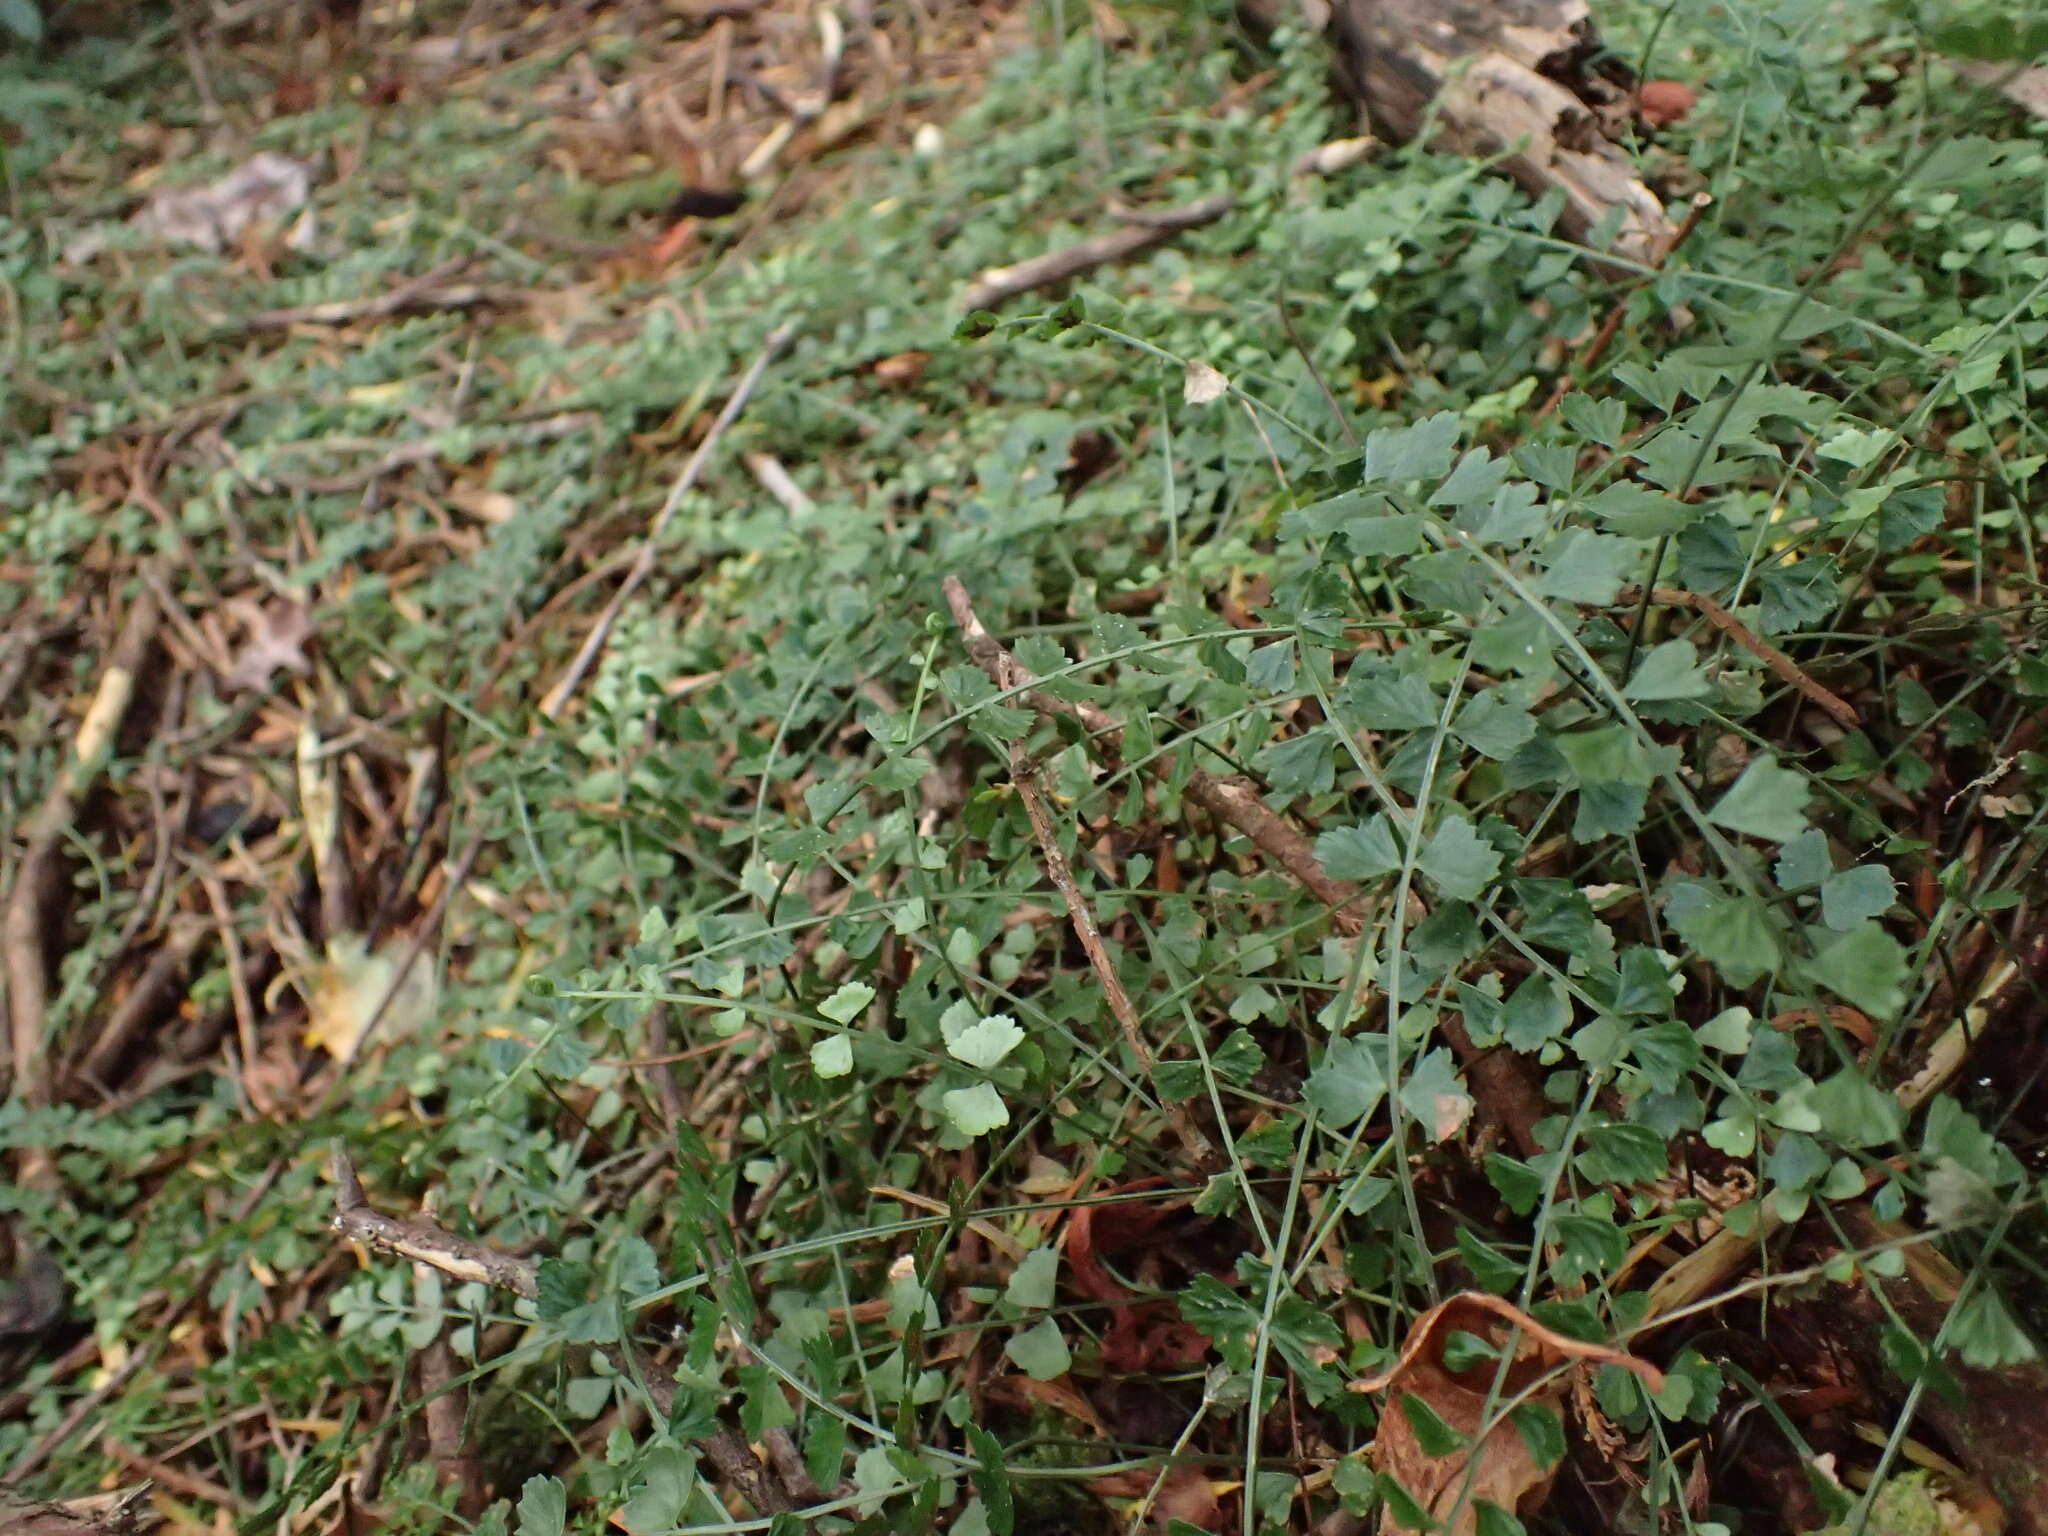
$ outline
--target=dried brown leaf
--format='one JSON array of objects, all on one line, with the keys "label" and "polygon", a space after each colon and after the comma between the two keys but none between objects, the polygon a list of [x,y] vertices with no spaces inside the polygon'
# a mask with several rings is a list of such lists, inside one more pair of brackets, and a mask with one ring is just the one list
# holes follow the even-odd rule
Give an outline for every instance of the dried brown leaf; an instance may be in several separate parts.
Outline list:
[{"label": "dried brown leaf", "polygon": [[303,647],[315,632],[309,609],[300,604],[288,602],[264,606],[245,598],[232,600],[226,607],[245,625],[245,634],[223,679],[232,691],[245,691],[266,688],[274,671],[281,668],[296,675],[309,675],[312,665]]},{"label": "dried brown leaf", "polygon": [[[1546,1501],[1556,1469],[1538,1466],[1523,1434],[1498,1412],[1502,1403],[1518,1400],[1554,1410],[1562,1403],[1564,1382],[1553,1368],[1567,1359],[1613,1364],[1635,1372],[1655,1392],[1664,1382],[1656,1368],[1618,1349],[1576,1341],[1551,1330],[1500,1298],[1475,1291],[1452,1297],[1416,1320],[1395,1366],[1378,1376],[1351,1384],[1354,1390],[1389,1393],[1370,1454],[1378,1470],[1394,1479],[1449,1536],[1474,1536],[1481,1499],[1517,1516],[1532,1514]],[[1503,1374],[1494,1360],[1456,1372],[1447,1365],[1443,1349],[1453,1333],[1466,1333],[1503,1347],[1516,1327],[1521,1330],[1516,1355]],[[1424,1450],[1403,1399],[1412,1397],[1463,1438],[1464,1445],[1445,1456]],[[1389,1510],[1390,1529],[1410,1530]]]}]

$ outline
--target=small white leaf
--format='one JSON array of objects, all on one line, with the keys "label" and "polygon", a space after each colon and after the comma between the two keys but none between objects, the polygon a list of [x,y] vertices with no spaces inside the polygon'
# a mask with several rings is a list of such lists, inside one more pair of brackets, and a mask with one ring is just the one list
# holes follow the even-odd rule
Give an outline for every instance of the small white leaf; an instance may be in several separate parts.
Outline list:
[{"label": "small white leaf", "polygon": [[841,1024],[849,1024],[864,1011],[877,995],[872,987],[860,982],[850,982],[839,987],[832,996],[820,1005],[819,1012],[826,1018]]},{"label": "small white leaf", "polygon": [[941,1097],[942,1109],[949,1122],[962,1134],[970,1137],[978,1136],[1007,1124],[1011,1116],[994,1086],[985,1082],[965,1089],[948,1091]]},{"label": "small white leaf", "polygon": [[848,1074],[853,1068],[851,1039],[843,1035],[832,1035],[813,1044],[810,1054],[811,1062],[816,1075],[825,1078],[832,1078]]},{"label": "small white leaf", "polygon": [[1212,366],[1199,360],[1190,360],[1185,367],[1183,397],[1187,404],[1203,405],[1213,402],[1228,392],[1229,382],[1224,374]]},{"label": "small white leaf", "polygon": [[991,1015],[959,1031],[948,1040],[947,1050],[955,1059],[982,1070],[990,1070],[1000,1063],[1025,1037],[1025,1032],[1006,1015]]}]

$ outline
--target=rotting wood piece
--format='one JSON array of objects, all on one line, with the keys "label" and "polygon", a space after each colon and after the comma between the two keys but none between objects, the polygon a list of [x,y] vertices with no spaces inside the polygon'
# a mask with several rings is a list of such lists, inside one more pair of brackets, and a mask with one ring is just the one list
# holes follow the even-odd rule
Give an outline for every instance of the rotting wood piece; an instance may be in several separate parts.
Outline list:
[{"label": "rotting wood piece", "polygon": [[1533,196],[1562,191],[1566,232],[1582,239],[1615,208],[1622,213],[1611,251],[1629,261],[1652,264],[1677,233],[1661,204],[1611,137],[1633,110],[1630,88],[1587,67],[1599,46],[1585,0],[1337,0],[1331,21],[1349,87],[1394,137],[1412,139],[1430,119],[1432,103],[1439,132],[1456,149],[1475,156],[1502,155],[1504,168]]}]

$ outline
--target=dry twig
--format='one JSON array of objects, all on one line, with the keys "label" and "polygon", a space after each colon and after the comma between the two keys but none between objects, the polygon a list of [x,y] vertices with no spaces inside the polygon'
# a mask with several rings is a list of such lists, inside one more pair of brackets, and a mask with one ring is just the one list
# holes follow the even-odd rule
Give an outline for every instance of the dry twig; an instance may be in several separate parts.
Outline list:
[{"label": "dry twig", "polygon": [[[369,1205],[351,1160],[337,1145],[329,1162],[337,1191],[333,1230],[350,1241],[429,1267],[460,1281],[483,1283],[530,1299],[538,1294],[538,1265],[531,1260],[503,1253],[422,1220],[407,1221],[383,1215]],[[814,1494],[815,1489],[792,1490],[770,1471],[738,1431],[723,1424],[700,1443],[713,1466],[762,1514],[772,1516],[797,1510],[799,1494]],[[631,1358],[624,1362],[627,1376],[643,1380],[655,1411],[666,1419],[673,1410],[677,1384],[668,1372],[627,1345]]]},{"label": "dry twig", "polygon": [[[155,638],[161,611],[146,587],[133,600],[75,740],[45,800],[27,823],[24,847],[0,926],[8,985],[14,1093],[28,1106],[48,1105],[54,1099],[55,1071],[47,1037],[48,979],[44,951],[48,904],[56,899],[60,880],[58,847],[74,821],[79,803],[103,769],[133,698],[137,674]],[[49,1183],[55,1173],[48,1149],[24,1148],[19,1166],[20,1182],[36,1187]]]},{"label": "dry twig", "polygon": [[[1305,888],[1333,909],[1333,920],[1346,934],[1356,934],[1363,927],[1354,905],[1361,891],[1353,884],[1330,877],[1315,857],[1310,839],[1263,803],[1255,786],[1240,779],[1218,777],[1197,769],[1188,778],[1182,792],[1219,820],[1247,836]],[[980,624],[963,584],[949,576],[943,585],[949,608],[962,633],[970,656],[1000,688],[1019,691],[1016,702],[1038,714],[1078,720],[1107,760],[1118,759],[1122,729],[1104,710],[1084,704],[1070,704],[1033,688],[1034,676]],[[1154,773],[1165,772],[1163,759],[1154,764]]]},{"label": "dry twig", "polygon": [[[1666,606],[1686,607],[1698,612],[1706,622],[1762,661],[1773,674],[1821,709],[1847,730],[1860,729],[1860,718],[1855,708],[1809,676],[1788,656],[1754,634],[1714,599],[1683,589],[1656,587],[1649,592],[1650,600]],[[1617,603],[1634,603],[1641,593],[1625,591],[1617,596]]]},{"label": "dry twig", "polygon": [[1012,265],[985,270],[965,292],[961,303],[966,310],[987,309],[1027,292],[1072,278],[1096,267],[1127,258],[1164,242],[1179,232],[1215,222],[1236,206],[1234,195],[1219,194],[1173,210],[1125,214],[1125,227]]},{"label": "dry twig", "polygon": [[255,332],[285,329],[300,325],[339,326],[359,321],[488,307],[508,307],[524,302],[526,295],[518,289],[479,284],[437,285],[422,279],[367,298],[255,312],[234,323],[237,329]]},{"label": "dry twig", "polygon": [[550,721],[559,717],[604,647],[624,605],[654,569],[661,537],[684,497],[695,484],[723,436],[742,411],[771,362],[793,335],[793,327],[783,326],[771,331],[734,391],[683,468],[647,532],[633,562],[570,665],[541,703],[540,715]]},{"label": "dry twig", "polygon": [[[1197,770],[1186,779],[1182,792],[1222,823],[1242,833],[1307,890],[1330,907],[1333,925],[1351,937],[1364,929],[1356,904],[1361,892],[1356,885],[1330,877],[1317,858],[1309,838],[1263,803],[1255,787],[1241,780],[1216,777]],[[944,582],[945,598],[971,658],[998,687],[1015,694],[1016,703],[1044,716],[1078,721],[1106,760],[1118,759],[1122,728],[1101,708],[1057,699],[1032,686],[1036,678],[982,626],[963,584],[950,575]],[[1476,1047],[1457,1019],[1445,1022],[1445,1037],[1468,1068],[1475,1099],[1526,1153],[1538,1152],[1532,1125],[1548,1114],[1540,1087],[1533,1081],[1528,1064],[1513,1052]],[[1080,926],[1086,911],[1060,877],[1065,860],[1055,867],[1051,855],[1058,847],[1039,826],[1042,809],[1034,810],[1035,786],[1027,792],[1028,773],[1018,774],[1013,760],[1013,773],[1051,870]],[[1155,776],[1167,772],[1167,760],[1159,757],[1150,767]],[[1138,1059],[1150,1071],[1150,1060],[1140,1047]]]},{"label": "dry twig", "polygon": [[[1024,804],[1049,875],[1067,905],[1070,922],[1104,991],[1128,1047],[1148,1081],[1156,1085],[1157,1065],[1133,1003],[1105,947],[1100,930],[1068,864],[1046,803],[1042,768],[1027,759],[1020,744],[1012,744],[1010,758],[1013,784]],[[1167,1114],[1189,1155],[1200,1168],[1212,1169],[1219,1164],[1215,1149],[1195,1123],[1185,1104],[1169,1104]]]}]

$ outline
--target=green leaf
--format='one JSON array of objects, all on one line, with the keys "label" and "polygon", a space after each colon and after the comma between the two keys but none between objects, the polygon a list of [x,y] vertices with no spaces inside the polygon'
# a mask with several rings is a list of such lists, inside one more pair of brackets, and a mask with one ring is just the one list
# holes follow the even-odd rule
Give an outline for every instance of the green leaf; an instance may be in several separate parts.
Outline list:
[{"label": "green leaf", "polygon": [[575,1263],[551,1256],[540,1260],[537,1273],[536,1313],[542,1322],[557,1322],[588,1301],[592,1272],[587,1264]]},{"label": "green leaf", "polygon": [[1447,1424],[1425,1399],[1413,1393],[1402,1392],[1399,1396],[1399,1406],[1413,1434],[1417,1445],[1427,1457],[1446,1458],[1467,1447],[1470,1443],[1467,1437]]},{"label": "green leaf", "polygon": [[1032,1328],[1014,1336],[1005,1343],[1005,1355],[1032,1380],[1048,1381],[1065,1374],[1071,1366],[1071,1354],[1057,1323],[1052,1318],[1045,1318]]},{"label": "green leaf", "polygon": [[1573,390],[1560,401],[1560,414],[1565,424],[1574,431],[1610,449],[1618,447],[1627,427],[1628,413],[1625,401],[1612,397],[1597,398],[1582,391]]},{"label": "green leaf", "polygon": [[1814,957],[1800,968],[1803,976],[1879,1020],[1894,1018],[1904,1006],[1904,984],[1909,971],[1907,951],[1873,920],[1863,919],[1844,932],[1830,933],[1823,929],[1808,930],[1816,945]]},{"label": "green leaf", "polygon": [[1497,761],[1504,761],[1536,735],[1536,719],[1525,709],[1511,702],[1502,690],[1495,688],[1479,693],[1459,713],[1453,727],[1455,734],[1483,755]]},{"label": "green leaf", "polygon": [[1474,1501],[1475,1516],[1475,1536],[1527,1536],[1526,1526],[1516,1516],[1490,1500],[1481,1498]]},{"label": "green leaf", "polygon": [[1657,1015],[1667,1012],[1674,1001],[1671,973],[1662,952],[1639,945],[1624,950],[1620,958],[1616,991],[1612,1006],[1615,1012],[1626,1016]]},{"label": "green leaf", "polygon": [[846,1035],[832,1035],[815,1042],[810,1049],[810,1059],[813,1070],[819,1077],[830,1079],[846,1075],[852,1071],[853,1063],[852,1042]]},{"label": "green leaf", "polygon": [[1623,692],[1625,698],[1645,702],[1702,698],[1711,691],[1711,685],[1697,663],[1697,653],[1689,641],[1674,639],[1654,647],[1643,659]]},{"label": "green leaf", "polygon": [[1417,866],[1445,895],[1461,900],[1473,900],[1486,888],[1501,866],[1502,854],[1479,834],[1471,821],[1454,815],[1443,820],[1422,851]]},{"label": "green leaf", "polygon": [[1867,919],[1880,917],[1894,905],[1896,886],[1889,870],[1879,865],[1860,865],[1827,877],[1821,885],[1821,915],[1824,926],[1839,932],[1848,932]]},{"label": "green leaf", "polygon": [[1809,829],[1783,845],[1774,867],[1774,878],[1784,891],[1795,892],[1818,886],[1832,874],[1833,864],[1825,834],[1817,829]]},{"label": "green leaf", "polygon": [[1431,1141],[1441,1142],[1458,1133],[1470,1117],[1474,1101],[1465,1090],[1448,1048],[1435,1048],[1411,1065],[1399,1091],[1401,1105],[1406,1114],[1418,1122]]},{"label": "green leaf", "polygon": [[1403,862],[1403,853],[1389,817],[1382,811],[1365,823],[1331,828],[1316,839],[1314,849],[1317,859],[1332,878],[1348,881],[1364,881],[1397,870]]},{"label": "green leaf", "polygon": [[1580,1174],[1596,1183],[1627,1185],[1648,1184],[1662,1177],[1667,1170],[1667,1153],[1665,1139],[1647,1126],[1602,1120],[1586,1128],[1584,1146],[1575,1161]]},{"label": "green leaf", "polygon": [[1561,1461],[1565,1453],[1566,1443],[1562,1419],[1555,1411],[1536,1403],[1523,1403],[1510,1410],[1509,1416],[1538,1469],[1546,1470]]},{"label": "green leaf", "polygon": [[1510,1294],[1524,1278],[1525,1266],[1520,1262],[1511,1259],[1480,1239],[1467,1228],[1459,1227],[1454,1236],[1462,1258],[1479,1288],[1501,1295]]},{"label": "green leaf", "polygon": [[1561,1286],[1570,1286],[1579,1280],[1605,1275],[1617,1270],[1627,1255],[1628,1238],[1612,1220],[1581,1212],[1561,1212],[1553,1216],[1552,1228],[1559,1250],[1551,1265],[1551,1273]]},{"label": "green leaf", "polygon": [[1844,425],[1821,443],[1815,451],[1817,457],[1835,460],[1856,468],[1865,467],[1900,439],[1889,429],[1865,429]]},{"label": "green leaf", "polygon": [[1571,836],[1577,841],[1588,842],[1631,834],[1641,825],[1648,795],[1644,787],[1626,783],[1588,782],[1580,786]]},{"label": "green leaf", "polygon": [[1400,482],[1437,477],[1448,469],[1461,432],[1460,418],[1453,412],[1440,412],[1410,426],[1378,428],[1368,435],[1365,450],[1363,477],[1367,482],[1384,481]]},{"label": "green leaf", "polygon": [[1996,1291],[1981,1286],[1958,1306],[1949,1329],[1949,1341],[1966,1365],[1984,1371],[2031,1363],[2038,1358],[2038,1349],[2029,1335],[2020,1328]]},{"label": "green leaf", "polygon": [[563,1536],[566,1524],[566,1489],[560,1480],[551,1476],[533,1475],[524,1483],[518,1503],[518,1536]]},{"label": "green leaf", "polygon": [[1737,1006],[1723,1010],[1696,1030],[1695,1037],[1703,1047],[1729,1054],[1742,1054],[1749,1049],[1753,1016],[1748,1008]]},{"label": "green leaf", "polygon": [[1342,1129],[1367,1116],[1378,1106],[1385,1094],[1385,1040],[1379,1037],[1340,1037],[1330,1043],[1321,1064],[1311,1071],[1303,1085],[1302,1096],[1329,1125]]},{"label": "green leaf", "polygon": [[1346,720],[1356,726],[1381,731],[1420,729],[1435,726],[1442,714],[1443,702],[1423,678],[1387,666],[1354,667],[1338,697]]},{"label": "green leaf", "polygon": [[1485,1170],[1488,1178],[1510,1209],[1518,1215],[1528,1215],[1542,1197],[1545,1185],[1544,1177],[1526,1163],[1499,1153],[1489,1153],[1485,1160]]},{"label": "green leaf", "polygon": [[1488,502],[1513,469],[1509,461],[1493,459],[1484,447],[1473,449],[1462,457],[1453,471],[1428,498],[1430,506],[1463,507]]},{"label": "green leaf", "polygon": [[1553,538],[1543,549],[1544,569],[1533,584],[1538,596],[1598,606],[1612,603],[1631,570],[1642,558],[1633,542],[1574,527]]},{"label": "green leaf", "polygon": [[1573,1022],[1571,1005],[1563,990],[1547,975],[1536,973],[1526,978],[1507,999],[1502,1014],[1503,1040],[1510,1048],[1522,1052],[1533,1052],[1561,1037]]},{"label": "green leaf", "polygon": [[947,1054],[968,1065],[985,1071],[995,1069],[1025,1038],[1025,1031],[1006,1015],[989,1015],[947,1039]]},{"label": "green leaf", "polygon": [[1325,793],[1333,787],[1335,781],[1331,739],[1326,727],[1319,726],[1303,735],[1281,739],[1266,747],[1259,756],[1259,765],[1274,793],[1288,799]]},{"label": "green leaf", "polygon": [[1765,753],[1752,760],[1743,773],[1708,813],[1708,819],[1717,825],[1742,834],[1780,843],[1791,841],[1806,830],[1805,811],[1810,791],[1804,775],[1779,766],[1773,754]]},{"label": "green leaf", "polygon": [[1832,558],[1815,555],[1791,565],[1777,565],[1764,568],[1757,579],[1760,602],[1759,627],[1767,634],[1779,634],[1807,627],[1831,616],[1837,601],[1837,573]]},{"label": "green leaf", "polygon": [[1844,1067],[1814,1086],[1806,1100],[1822,1129],[1836,1140],[1850,1147],[1878,1146],[1896,1139],[1901,1129],[1901,1111],[1897,1099],[1866,1079],[1854,1068]]},{"label": "green leaf", "polygon": [[1929,28],[1929,48],[1954,57],[1996,63],[2037,61],[2048,52],[2048,23],[2037,16],[1981,9],[1974,14],[1967,13],[1935,21]]},{"label": "green leaf", "polygon": [[631,1536],[649,1536],[675,1528],[697,1481],[693,1462],[678,1445],[661,1445],[651,1448],[640,1461],[640,1485],[614,1518]]},{"label": "green leaf", "polygon": [[36,0],[0,0],[0,28],[11,33],[20,41],[32,44],[42,41],[44,33],[43,16]]},{"label": "green leaf", "polygon": [[1244,1029],[1236,1029],[1210,1052],[1210,1065],[1218,1078],[1236,1087],[1248,1087],[1266,1066],[1266,1056],[1253,1037]]},{"label": "green leaf", "polygon": [[1004,1292],[1004,1299],[1012,1305],[1026,1309],[1041,1309],[1051,1305],[1055,1296],[1059,1257],[1057,1250],[1048,1246],[1041,1246],[1026,1254],[1014,1270]]},{"label": "green leaf", "polygon": [[1637,539],[1660,538],[1682,533],[1705,516],[1705,509],[1632,482],[1616,482],[1583,503],[1584,508],[1614,534]]},{"label": "green leaf", "polygon": [[1777,970],[1782,960],[1770,913],[1760,902],[1746,894],[1735,895],[1702,881],[1685,880],[1674,883],[1665,908],[1672,927],[1687,944],[1720,970],[1731,985],[1744,987]]},{"label": "green leaf", "polygon": [[941,1098],[942,1110],[947,1120],[962,1134],[969,1137],[979,1136],[1009,1123],[1010,1115],[1000,1095],[992,1084],[981,1082],[964,1089],[946,1091]]},{"label": "green leaf", "polygon": [[1632,1059],[1658,1092],[1673,1093],[1704,1060],[1698,1038],[1690,1026],[1676,1020],[1665,1021],[1632,1030],[1627,1037],[1627,1046]]},{"label": "green leaf", "polygon": [[1522,920],[1519,931],[1524,942],[1576,956],[1586,954],[1595,943],[1595,918],[1589,898],[1568,880],[1549,878],[1516,878],[1508,883],[1514,904],[1522,910]]},{"label": "green leaf", "polygon": [[862,982],[849,982],[841,986],[819,1006],[820,1015],[832,1021],[843,1025],[850,1024],[864,1012],[877,995],[874,988]]}]

